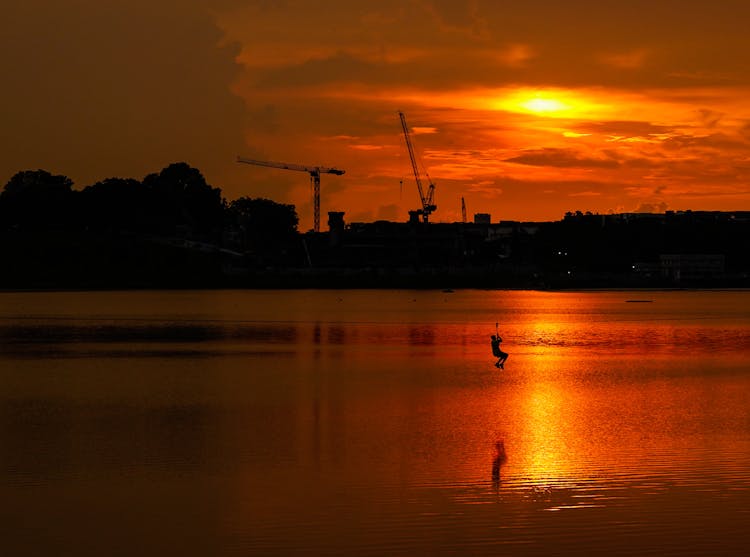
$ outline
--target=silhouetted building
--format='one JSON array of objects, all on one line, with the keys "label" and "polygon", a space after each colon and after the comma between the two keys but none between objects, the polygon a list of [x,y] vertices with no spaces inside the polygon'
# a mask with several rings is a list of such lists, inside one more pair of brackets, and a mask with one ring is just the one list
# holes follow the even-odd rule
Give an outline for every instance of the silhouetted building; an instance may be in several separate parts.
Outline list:
[{"label": "silhouetted building", "polygon": [[474,214],[474,224],[482,224],[487,225],[491,224],[491,215],[487,213],[478,213]]},{"label": "silhouetted building", "polygon": [[344,216],[345,212],[329,212],[328,227],[329,225],[329,246],[334,247],[338,246],[341,244],[345,228]]},{"label": "silhouetted building", "polygon": [[722,255],[706,254],[665,254],[660,256],[661,270],[663,276],[673,282],[677,284],[684,282],[691,282],[713,280],[720,278],[724,274],[725,268],[725,257]]}]

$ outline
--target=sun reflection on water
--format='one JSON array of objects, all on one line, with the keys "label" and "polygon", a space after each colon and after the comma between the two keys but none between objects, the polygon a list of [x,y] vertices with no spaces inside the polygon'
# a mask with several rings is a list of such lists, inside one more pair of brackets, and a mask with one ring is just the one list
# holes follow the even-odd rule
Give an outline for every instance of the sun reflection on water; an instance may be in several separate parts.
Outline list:
[{"label": "sun reflection on water", "polygon": [[[559,478],[569,477],[572,473],[569,463],[574,456],[569,452],[575,449],[575,445],[566,441],[566,430],[570,430],[569,416],[565,394],[560,386],[548,381],[530,384],[519,398],[519,415],[515,425],[521,429],[517,433],[518,442],[514,448],[516,452],[513,457],[513,469],[524,477],[526,482],[538,487],[543,487],[556,484]],[[546,358],[537,358],[537,371],[541,377],[554,371],[548,368],[550,363]]]}]

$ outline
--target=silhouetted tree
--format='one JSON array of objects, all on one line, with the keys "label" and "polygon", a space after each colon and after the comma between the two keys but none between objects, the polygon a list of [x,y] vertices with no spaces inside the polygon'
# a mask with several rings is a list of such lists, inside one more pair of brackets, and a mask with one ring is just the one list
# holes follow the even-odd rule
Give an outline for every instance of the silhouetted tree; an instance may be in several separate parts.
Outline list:
[{"label": "silhouetted tree", "polygon": [[108,230],[138,230],[143,226],[144,214],[145,189],[139,181],[134,179],[108,178],[85,188],[80,195],[80,207],[82,221],[88,228],[95,231]]},{"label": "silhouetted tree", "polygon": [[209,186],[200,171],[183,162],[171,164],[158,173],[147,175],[143,180],[152,228],[157,232],[174,233],[178,226],[186,226],[190,231],[205,234],[216,232],[221,228],[225,208],[220,189]]},{"label": "silhouetted tree", "polygon": [[62,175],[54,175],[44,170],[29,170],[19,172],[12,177],[0,195],[0,225],[8,227],[45,229],[63,226],[74,221],[72,213],[73,203],[72,179]]},{"label": "silhouetted tree", "polygon": [[299,219],[294,205],[288,204],[281,204],[267,199],[242,197],[230,203],[229,208],[230,219],[240,230],[242,237],[244,249],[257,252],[267,252],[289,243],[295,238]]}]

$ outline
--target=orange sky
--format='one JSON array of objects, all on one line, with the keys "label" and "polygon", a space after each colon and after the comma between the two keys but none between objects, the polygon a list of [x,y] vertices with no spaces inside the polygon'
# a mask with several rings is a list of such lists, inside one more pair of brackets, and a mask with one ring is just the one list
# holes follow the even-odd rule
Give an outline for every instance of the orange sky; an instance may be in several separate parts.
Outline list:
[{"label": "orange sky", "polygon": [[4,74],[0,181],[19,170],[40,167],[72,177],[79,188],[107,176],[141,177],[179,159],[196,166],[231,200],[244,194],[297,204],[302,231],[312,227],[310,184],[305,174],[236,164],[235,156],[339,167],[346,175],[322,177],[322,223],[328,210],[346,211],[346,221],[403,220],[419,202],[396,111],[405,111],[421,161],[436,185],[437,221],[459,220],[462,195],[469,213],[488,212],[497,219],[557,220],[567,211],[750,210],[750,34],[746,32],[750,4],[737,0],[632,0],[628,2],[531,0],[526,2],[423,0],[364,1],[170,0],[69,0],[63,7],[50,0],[32,0],[11,8],[0,24],[0,62]]}]

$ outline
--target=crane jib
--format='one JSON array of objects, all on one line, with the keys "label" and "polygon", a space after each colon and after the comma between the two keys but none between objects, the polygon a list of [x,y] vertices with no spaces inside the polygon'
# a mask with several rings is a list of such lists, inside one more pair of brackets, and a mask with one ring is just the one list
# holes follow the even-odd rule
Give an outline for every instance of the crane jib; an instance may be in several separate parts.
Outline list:
[{"label": "crane jib", "polygon": [[414,175],[422,207],[421,212],[424,222],[427,222],[429,214],[438,208],[433,201],[435,188],[428,176],[429,187],[427,195],[425,195],[410,135],[407,123],[403,112],[398,112],[399,115]]},{"label": "crane jib", "polygon": [[325,173],[339,175],[345,174],[344,170],[334,168],[310,165],[303,165],[273,161],[264,161],[246,158],[237,156],[237,162],[247,164],[274,168],[290,170],[307,172],[311,174],[318,173]]},{"label": "crane jib", "polygon": [[314,224],[313,231],[320,232],[320,177],[321,173],[328,174],[341,175],[346,174],[344,170],[334,168],[318,166],[293,164],[273,161],[265,161],[250,159],[238,156],[236,161],[241,163],[280,169],[306,172],[310,175],[313,186]]}]

